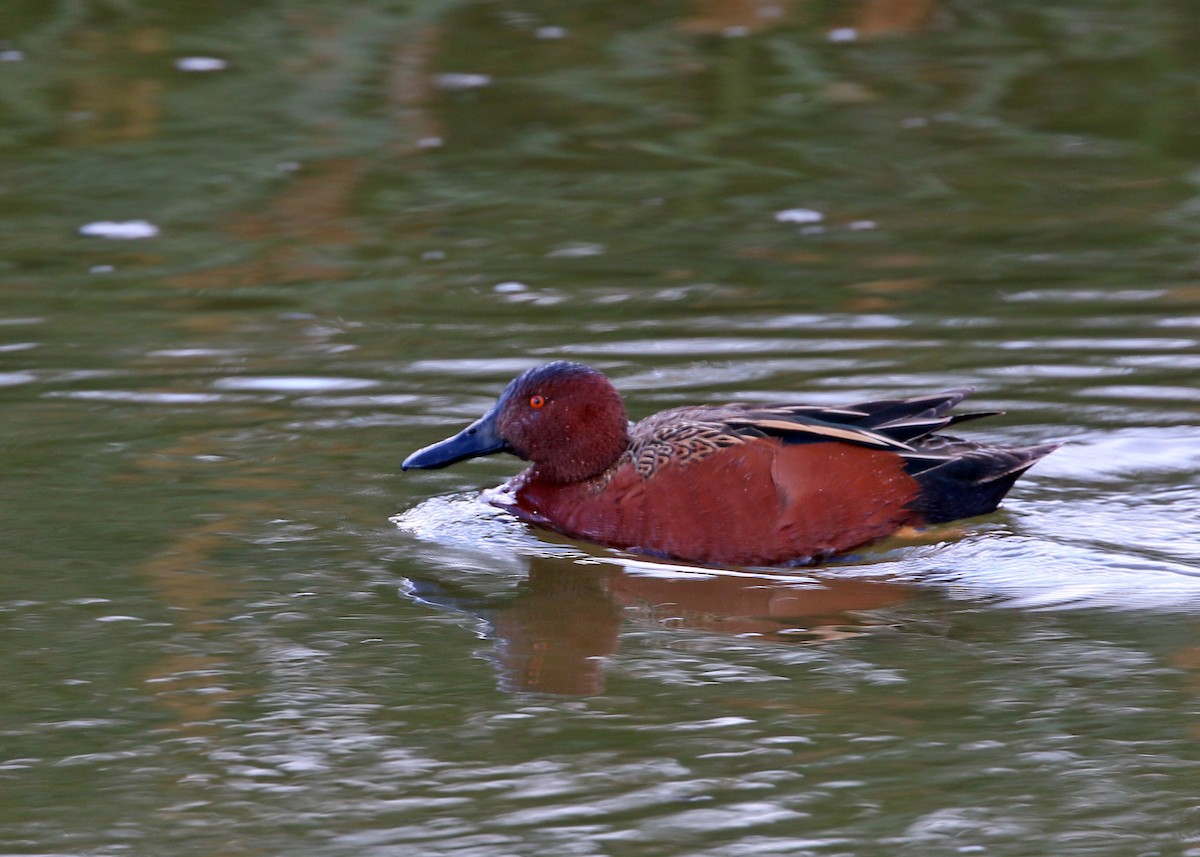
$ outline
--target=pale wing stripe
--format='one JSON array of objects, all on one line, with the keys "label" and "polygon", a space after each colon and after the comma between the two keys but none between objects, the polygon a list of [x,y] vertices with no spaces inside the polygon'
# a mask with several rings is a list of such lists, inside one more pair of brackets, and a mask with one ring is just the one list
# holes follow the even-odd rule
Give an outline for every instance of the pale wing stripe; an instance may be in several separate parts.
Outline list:
[{"label": "pale wing stripe", "polygon": [[781,420],[759,419],[729,419],[728,424],[732,426],[738,425],[763,429],[772,429],[788,432],[801,432],[883,447],[913,452],[913,447],[873,432],[832,426],[818,426]]}]

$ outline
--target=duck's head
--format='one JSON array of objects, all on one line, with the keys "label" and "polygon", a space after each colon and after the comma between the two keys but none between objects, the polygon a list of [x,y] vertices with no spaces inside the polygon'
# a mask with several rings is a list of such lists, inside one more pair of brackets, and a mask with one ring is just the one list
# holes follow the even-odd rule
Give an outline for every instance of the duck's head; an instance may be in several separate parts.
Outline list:
[{"label": "duck's head", "polygon": [[560,361],[526,371],[510,382],[495,404],[481,417],[454,436],[414,452],[402,463],[403,470],[440,468],[467,459],[506,451],[533,463],[535,476],[548,482],[565,483],[581,481],[600,474],[616,462],[629,444],[628,417],[620,395],[606,376],[594,369],[582,364]]}]

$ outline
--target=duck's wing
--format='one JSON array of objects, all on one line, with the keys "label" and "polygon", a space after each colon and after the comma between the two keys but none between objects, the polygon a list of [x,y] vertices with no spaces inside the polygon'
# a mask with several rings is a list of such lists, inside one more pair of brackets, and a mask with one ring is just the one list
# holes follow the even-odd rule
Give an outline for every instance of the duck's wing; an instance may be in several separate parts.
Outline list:
[{"label": "duck's wing", "polygon": [[1055,443],[1014,449],[983,444],[938,433],[951,426],[1002,412],[986,411],[957,414],[948,413],[973,391],[957,389],[913,398],[876,400],[836,408],[793,404],[707,406],[664,412],[638,425],[633,435],[638,473],[651,474],[665,461],[692,462],[722,449],[773,437],[787,446],[821,443],[844,444],[891,453],[903,461],[903,470],[921,486],[921,497],[914,502],[930,522],[969,517],[992,511],[1015,482],[1031,466],[1058,447]]},{"label": "duck's wing", "polygon": [[843,438],[850,441],[879,446],[879,436],[903,447],[955,424],[1003,413],[999,411],[984,411],[955,414],[948,413],[974,391],[970,388],[959,388],[938,393],[909,398],[876,400],[839,407],[828,407],[798,404],[774,404],[762,406],[740,406],[753,421],[764,423],[768,429],[790,423],[795,424],[799,432],[791,442],[803,442],[805,430],[816,440],[825,426],[833,426],[862,433],[861,439]]},{"label": "duck's wing", "polygon": [[736,404],[687,407],[665,411],[642,420],[631,428],[632,452],[648,463],[639,470],[652,469],[665,460],[688,462],[723,448],[739,445],[755,438],[777,438],[786,445],[825,442],[837,442],[892,452],[919,461],[929,458],[939,462],[945,459],[941,452],[923,450],[924,441],[948,426],[997,413],[981,412],[953,415],[948,412],[972,391],[965,388],[921,397],[872,401],[837,408],[796,404]]},{"label": "duck's wing", "polygon": [[823,442],[842,442],[904,454],[917,454],[914,443],[956,423],[989,415],[985,413],[950,415],[949,411],[970,393],[964,389],[908,399],[881,400],[834,408],[810,405],[788,404],[707,406],[666,412],[671,418],[648,427],[658,430],[672,422],[704,423],[710,426],[713,433],[731,435],[735,438],[775,437],[787,444]]}]

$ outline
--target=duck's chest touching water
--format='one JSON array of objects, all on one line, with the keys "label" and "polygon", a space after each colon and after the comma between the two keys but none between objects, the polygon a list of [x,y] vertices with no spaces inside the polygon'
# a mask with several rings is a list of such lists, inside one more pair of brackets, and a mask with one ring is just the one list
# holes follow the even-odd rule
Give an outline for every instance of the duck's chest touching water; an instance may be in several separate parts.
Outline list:
[{"label": "duck's chest touching water", "polygon": [[651,468],[636,455],[628,455],[599,477],[575,483],[553,483],[538,478],[535,467],[514,478],[492,500],[526,521],[572,537],[702,563],[755,565],[800,562],[842,551],[886,536],[905,524],[919,523],[919,517],[908,507],[919,491],[894,455],[837,444],[783,445],[771,440],[714,449],[711,454],[657,460]]}]

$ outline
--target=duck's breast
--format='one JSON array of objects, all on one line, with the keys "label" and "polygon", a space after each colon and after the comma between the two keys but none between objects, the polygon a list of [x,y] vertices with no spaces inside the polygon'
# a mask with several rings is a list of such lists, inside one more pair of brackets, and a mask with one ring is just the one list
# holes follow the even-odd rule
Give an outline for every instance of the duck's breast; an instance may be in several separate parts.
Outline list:
[{"label": "duck's breast", "polygon": [[776,439],[755,438],[696,459],[663,461],[648,476],[626,460],[602,479],[568,485],[556,485],[520,477],[513,484],[514,511],[522,518],[577,538],[694,561],[718,564],[782,564],[837,553],[886,536],[919,518],[908,506],[918,495],[918,484],[905,472],[903,459],[893,453],[834,442],[785,445]]}]

